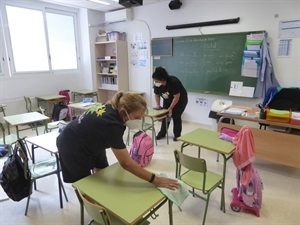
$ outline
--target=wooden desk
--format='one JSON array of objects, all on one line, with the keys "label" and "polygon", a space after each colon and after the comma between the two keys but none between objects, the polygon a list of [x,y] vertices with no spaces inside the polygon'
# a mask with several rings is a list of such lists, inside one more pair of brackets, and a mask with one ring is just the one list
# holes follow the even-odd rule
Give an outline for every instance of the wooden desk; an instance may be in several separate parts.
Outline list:
[{"label": "wooden desk", "polygon": [[[134,224],[143,217],[147,219],[167,201],[169,202],[169,223],[173,225],[172,216],[172,203],[152,184],[137,177],[124,169],[117,163],[116,163],[94,174],[84,178],[74,183],[73,182],[73,187],[77,188],[90,198],[102,206],[126,224],[130,225]],[[84,224],[83,204],[79,198],[81,206],[81,225]]]},{"label": "wooden desk", "polygon": [[98,102],[90,103],[86,103],[80,102],[78,103],[72,103],[68,105],[68,108],[72,109],[76,111],[77,110],[81,112],[79,113],[81,113],[97,105],[98,106],[104,105],[103,104]]},{"label": "wooden desk", "polygon": [[39,101],[37,102],[44,101],[45,101],[53,103],[61,102],[65,100],[66,96],[60,95],[50,95],[46,96],[40,96],[35,98]]},{"label": "wooden desk", "polygon": [[[154,127],[155,127],[155,122],[159,120],[163,119],[167,117],[169,112],[168,111],[167,109],[156,110],[152,108],[148,108],[148,111],[145,116],[146,117],[150,118],[152,126],[152,139],[156,141],[155,135],[156,135]],[[168,122],[166,118],[166,132],[167,144],[169,144],[168,131]]]},{"label": "wooden desk", "polygon": [[222,127],[227,127],[238,130],[243,126],[234,125],[230,124],[222,123],[222,118],[228,118],[253,122],[266,124],[279,126],[288,128],[292,128],[297,129],[289,133],[276,132],[274,131],[252,128],[252,132],[254,137],[255,147],[255,157],[265,160],[293,167],[300,168],[300,126],[287,123],[273,122],[258,118],[253,115],[258,109],[248,107],[246,113],[242,115],[238,115],[226,114],[222,112],[218,114],[222,116],[219,121],[218,128],[219,132]]},{"label": "wooden desk", "polygon": [[46,102],[47,106],[46,107],[47,115],[51,115],[52,113],[52,107],[51,109],[50,104],[56,104],[54,103],[64,102],[64,101],[66,97],[67,96],[59,95],[49,95],[47,96],[42,96],[36,97],[38,105],[39,107],[41,104],[41,102]]},{"label": "wooden desk", "polygon": [[60,166],[59,161],[58,150],[56,146],[56,139],[59,134],[58,131],[52,131],[52,132],[29,138],[24,139],[33,146],[31,146],[32,154],[32,161],[35,162],[34,151],[35,148],[41,148],[55,155],[57,164],[57,170],[59,193],[60,203],[60,207],[63,208],[62,192],[61,188],[62,189],[60,174]]},{"label": "wooden desk", "polygon": [[198,148],[198,157],[200,157],[200,152],[201,148],[204,148],[218,153],[222,155],[224,161],[223,166],[223,186],[225,190],[226,167],[227,163],[227,162],[232,156],[236,147],[231,142],[225,141],[219,138],[219,132],[200,128],[197,129],[179,137],[178,140],[183,142],[181,146],[181,152],[183,152],[183,149],[187,146],[191,145],[199,147]]},{"label": "wooden desk", "polygon": [[[34,128],[36,131],[36,132],[38,136],[38,132],[37,127],[38,127],[37,122],[41,122],[44,124],[46,131],[47,129],[47,122],[49,121],[49,117],[37,112],[28,112],[30,113],[26,113],[9,116],[3,117],[3,119],[11,125],[16,127],[17,138],[18,137],[19,139],[19,132],[22,131]],[[22,125],[31,125],[31,127],[21,129],[18,127]]]},{"label": "wooden desk", "polygon": [[[98,95],[96,91],[90,90],[80,90],[78,91],[74,91],[70,92],[72,93],[72,101],[75,102],[76,98],[76,96],[93,97],[95,96],[97,101],[99,101],[98,99]],[[82,99],[81,100],[82,102]]]}]

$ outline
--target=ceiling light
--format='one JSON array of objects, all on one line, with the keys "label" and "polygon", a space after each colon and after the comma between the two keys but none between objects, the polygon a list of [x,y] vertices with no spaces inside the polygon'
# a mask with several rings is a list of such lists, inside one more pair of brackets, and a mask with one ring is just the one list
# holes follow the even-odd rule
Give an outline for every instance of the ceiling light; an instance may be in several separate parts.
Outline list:
[{"label": "ceiling light", "polygon": [[98,0],[89,0],[89,1],[101,4],[106,5],[110,5],[110,3],[104,1]]},{"label": "ceiling light", "polygon": [[181,7],[182,3],[181,4],[180,0],[171,0],[171,2],[169,4],[169,8],[172,10],[179,9]]}]

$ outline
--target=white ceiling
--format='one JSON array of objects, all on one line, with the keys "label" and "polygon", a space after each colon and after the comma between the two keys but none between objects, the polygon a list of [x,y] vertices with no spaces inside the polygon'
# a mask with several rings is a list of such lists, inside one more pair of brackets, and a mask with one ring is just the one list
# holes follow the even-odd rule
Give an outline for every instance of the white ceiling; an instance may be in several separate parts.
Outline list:
[{"label": "white ceiling", "polygon": [[[52,3],[57,4],[79,8],[84,8],[96,10],[100,11],[105,12],[111,11],[119,9],[124,8],[123,6],[118,4],[119,3],[112,0],[102,0],[111,4],[109,5],[105,5],[97,3],[87,0],[40,0],[40,1]],[[143,5],[147,5],[156,3],[164,1],[171,1],[169,0],[143,0]]]}]

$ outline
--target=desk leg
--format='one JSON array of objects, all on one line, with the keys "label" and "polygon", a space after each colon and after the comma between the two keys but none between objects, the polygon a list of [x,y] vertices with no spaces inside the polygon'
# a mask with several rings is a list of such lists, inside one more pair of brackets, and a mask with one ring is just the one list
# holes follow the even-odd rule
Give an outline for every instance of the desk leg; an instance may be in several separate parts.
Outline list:
[{"label": "desk leg", "polygon": [[225,213],[225,187],[226,173],[227,165],[227,161],[234,155],[232,154],[229,156],[227,158],[225,154],[218,153],[222,155],[223,159],[223,184],[222,182],[223,187],[223,191],[221,197],[221,205],[220,209]]},{"label": "desk leg", "polygon": [[19,139],[20,138],[19,135],[19,128],[20,127],[16,126],[16,130],[17,138]]},{"label": "desk leg", "polygon": [[[61,179],[60,175],[60,171],[59,158],[58,154],[55,154],[57,165],[57,174],[59,189],[60,206],[62,209],[63,207],[62,192],[62,188],[63,188]],[[66,197],[66,192],[65,195]]]},{"label": "desk leg", "polygon": [[173,219],[172,208],[173,202],[170,200],[168,200],[169,215],[169,225],[173,225]]},{"label": "desk leg", "polygon": [[80,220],[80,224],[83,225],[84,225],[84,208],[83,201],[80,196],[77,189],[75,189],[75,192],[80,203],[80,218],[81,216]]}]

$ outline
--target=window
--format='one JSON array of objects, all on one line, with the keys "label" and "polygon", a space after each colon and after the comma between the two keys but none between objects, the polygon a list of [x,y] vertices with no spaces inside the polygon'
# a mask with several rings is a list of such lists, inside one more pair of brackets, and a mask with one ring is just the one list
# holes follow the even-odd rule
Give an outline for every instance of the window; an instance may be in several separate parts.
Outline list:
[{"label": "window", "polygon": [[43,7],[29,8],[6,4],[5,8],[7,17],[7,22],[9,29],[6,31],[10,34],[6,36],[10,39],[11,48],[9,52],[12,58],[11,71],[18,73],[38,72],[64,70],[74,70],[78,69],[77,40],[75,30],[76,32],[76,24],[77,16],[75,12],[67,12]]}]

